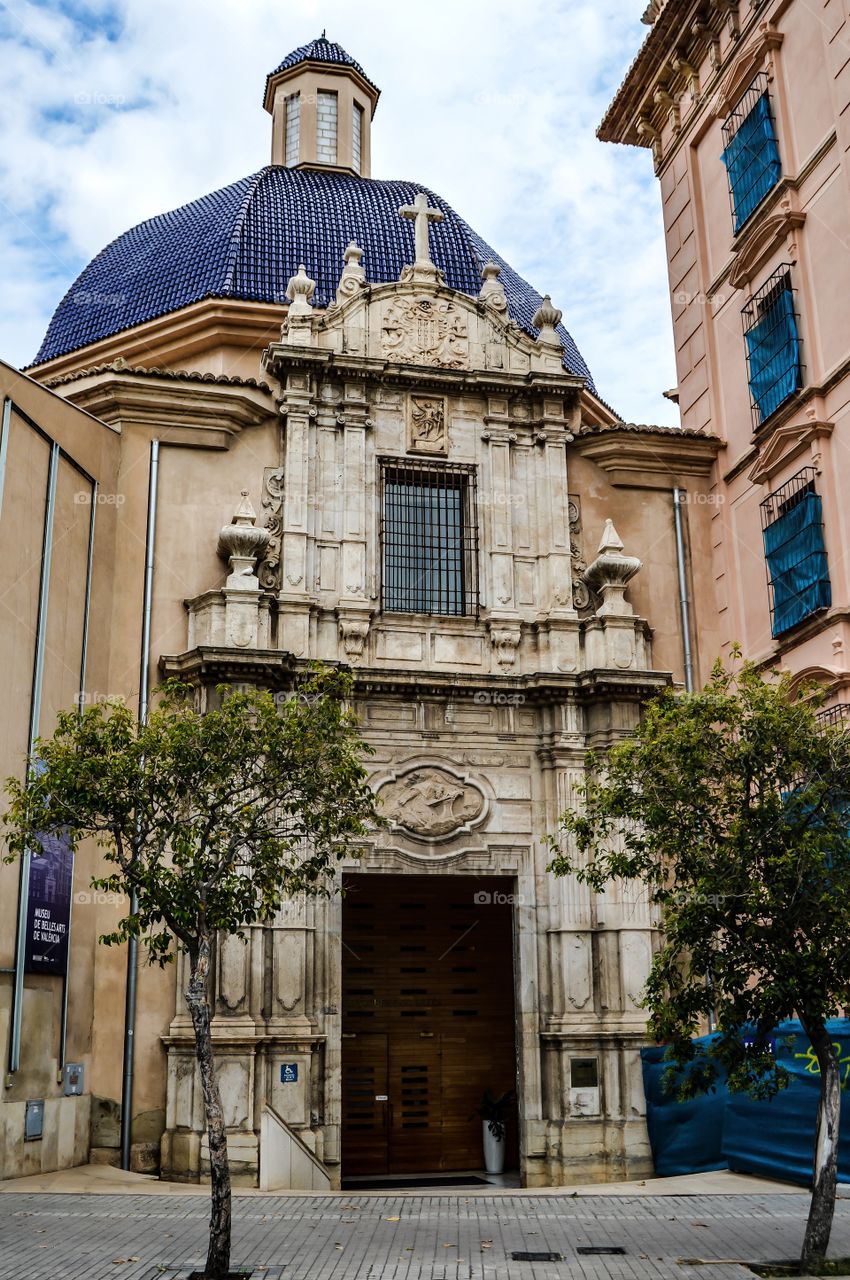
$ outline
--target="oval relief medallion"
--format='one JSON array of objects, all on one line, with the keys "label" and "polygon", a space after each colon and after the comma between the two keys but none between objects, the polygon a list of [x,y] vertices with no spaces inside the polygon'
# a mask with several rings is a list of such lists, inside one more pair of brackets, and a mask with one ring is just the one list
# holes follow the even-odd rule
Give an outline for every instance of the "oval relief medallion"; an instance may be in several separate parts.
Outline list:
[{"label": "oval relief medallion", "polygon": [[394,824],[417,836],[428,838],[438,838],[452,834],[462,827],[467,827],[483,815],[486,800],[482,792],[471,783],[437,767],[424,766],[411,770],[382,786],[379,791],[384,813]]}]

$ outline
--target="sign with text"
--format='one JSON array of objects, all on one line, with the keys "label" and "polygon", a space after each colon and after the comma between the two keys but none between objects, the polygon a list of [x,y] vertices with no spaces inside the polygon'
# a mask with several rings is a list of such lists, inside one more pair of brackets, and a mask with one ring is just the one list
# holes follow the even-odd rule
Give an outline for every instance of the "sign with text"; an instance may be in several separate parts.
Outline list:
[{"label": "sign with text", "polygon": [[40,851],[33,851],[30,861],[24,968],[26,972],[53,974],[63,976],[67,973],[74,856],[64,835],[60,833],[40,837]]},{"label": "sign with text", "polygon": [[283,1063],[280,1068],[280,1077],[281,1083],[294,1083],[298,1081],[298,1063]]}]

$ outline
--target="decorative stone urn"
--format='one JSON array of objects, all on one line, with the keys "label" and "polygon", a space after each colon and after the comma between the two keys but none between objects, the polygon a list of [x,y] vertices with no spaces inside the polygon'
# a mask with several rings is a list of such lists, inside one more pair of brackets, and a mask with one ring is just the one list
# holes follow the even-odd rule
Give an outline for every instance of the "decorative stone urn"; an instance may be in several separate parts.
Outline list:
[{"label": "decorative stone urn", "polygon": [[597,617],[614,616],[629,616],[633,614],[632,606],[625,601],[624,592],[627,584],[642,567],[639,558],[623,555],[624,545],[617,532],[611,519],[607,519],[605,524],[596,559],[585,570],[581,577],[603,598],[597,613]]},{"label": "decorative stone urn", "polygon": [[247,490],[242,490],[240,502],[230,524],[221,529],[217,551],[222,558],[229,561],[230,573],[225,584],[225,589],[259,590],[259,581],[254,571],[254,567],[259,557],[269,542],[270,530],[256,526],[256,513],[250,501]]}]

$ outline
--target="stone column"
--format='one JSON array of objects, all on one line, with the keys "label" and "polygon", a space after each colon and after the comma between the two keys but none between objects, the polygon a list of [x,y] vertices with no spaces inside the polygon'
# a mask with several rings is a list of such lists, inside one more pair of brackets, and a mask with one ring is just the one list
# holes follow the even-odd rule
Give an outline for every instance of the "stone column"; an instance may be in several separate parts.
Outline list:
[{"label": "stone column", "polygon": [[308,589],[308,545],[312,536],[310,516],[309,469],[311,422],[317,414],[312,399],[309,374],[298,372],[287,376],[280,412],[285,418],[285,452],[282,515],[281,584],[278,598],[279,614],[279,647],[300,658],[310,653],[310,621],[315,602]]},{"label": "stone column", "polygon": [[343,432],[343,473],[341,571],[340,595],[337,614],[342,659],[355,662],[362,657],[369,630],[372,608],[368,593],[366,451],[367,433],[372,424],[368,414],[368,405],[363,395],[362,384],[350,382],[345,384],[343,402],[338,420]]}]

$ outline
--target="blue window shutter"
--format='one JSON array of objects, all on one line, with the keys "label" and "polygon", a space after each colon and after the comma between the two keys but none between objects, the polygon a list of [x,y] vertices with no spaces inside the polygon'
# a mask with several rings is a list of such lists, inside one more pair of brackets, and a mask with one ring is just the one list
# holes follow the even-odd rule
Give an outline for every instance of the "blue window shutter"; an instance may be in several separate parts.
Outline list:
[{"label": "blue window shutter", "polygon": [[773,610],[772,635],[777,637],[817,610],[831,605],[831,589],[822,528],[822,499],[817,493],[809,492],[763,530],[764,546],[769,573]]},{"label": "blue window shutter", "polygon": [[750,391],[761,423],[800,387],[800,347],[792,292],[790,288],[781,288],[766,308],[761,319],[745,333],[748,353]]},{"label": "blue window shutter", "polygon": [[764,93],[759,97],[721,155],[727,170],[733,199],[735,232],[741,228],[756,208],[781,177],[781,165],[777,140],[771,115],[768,94]]}]

